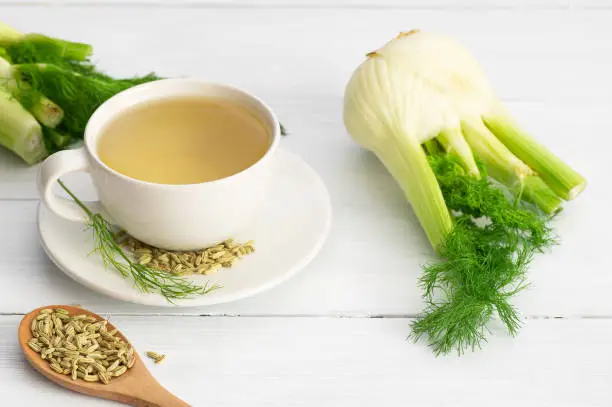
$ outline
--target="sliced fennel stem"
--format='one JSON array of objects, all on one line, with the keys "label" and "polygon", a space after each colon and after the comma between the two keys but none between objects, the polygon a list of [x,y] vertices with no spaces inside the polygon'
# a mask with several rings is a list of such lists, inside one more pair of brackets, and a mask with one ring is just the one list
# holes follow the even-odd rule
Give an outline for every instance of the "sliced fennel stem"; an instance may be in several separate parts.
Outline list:
[{"label": "sliced fennel stem", "polygon": [[484,123],[497,137],[502,143],[520,159],[532,168],[557,195],[566,200],[574,199],[586,186],[586,180],[554,154],[530,135],[521,129],[509,115],[483,116]]},{"label": "sliced fennel stem", "polygon": [[523,199],[534,204],[548,214],[554,214],[560,210],[564,201],[554,193],[554,192],[538,175],[531,175],[533,176],[528,176],[521,180],[522,194]]},{"label": "sliced fennel stem", "polygon": [[54,128],[62,121],[64,114],[63,109],[45,96],[37,92],[33,92],[28,84],[22,81],[18,82],[16,76],[19,74],[14,70],[12,65],[5,59],[0,57],[0,82],[30,113],[34,115],[39,122],[43,125],[50,128]]},{"label": "sliced fennel stem", "polygon": [[6,89],[0,87],[0,143],[14,152],[31,165],[45,158],[48,154],[44,144],[42,128],[33,116],[26,110],[12,96]]},{"label": "sliced fennel stem", "polygon": [[32,106],[27,109],[37,118],[37,120],[44,126],[51,128],[57,127],[63,119],[64,114],[63,109],[45,96],[40,94]]},{"label": "sliced fennel stem", "polygon": [[484,163],[490,176],[510,189],[517,193],[522,189],[522,198],[535,204],[547,213],[553,213],[559,210],[563,202],[530,168],[518,158],[502,143],[495,136],[482,122],[480,118],[463,121],[462,126],[463,132],[467,141],[480,160]]},{"label": "sliced fennel stem", "polygon": [[453,227],[453,220],[447,208],[435,175],[428,162],[424,151],[419,143],[411,137],[402,136],[394,138],[398,144],[389,146],[381,150],[377,150],[376,154],[393,176],[403,191],[414,211],[433,248],[437,250]]}]

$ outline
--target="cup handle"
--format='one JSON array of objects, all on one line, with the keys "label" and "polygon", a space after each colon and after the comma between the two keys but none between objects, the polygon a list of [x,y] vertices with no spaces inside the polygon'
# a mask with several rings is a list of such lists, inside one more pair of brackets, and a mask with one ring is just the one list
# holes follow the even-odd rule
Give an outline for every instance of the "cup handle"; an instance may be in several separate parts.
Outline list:
[{"label": "cup handle", "polygon": [[[84,147],[78,149],[61,151],[53,154],[42,163],[39,170],[37,182],[39,194],[47,207],[56,215],[71,221],[86,222],[89,218],[85,211],[77,203],[72,200],[62,198],[53,193],[53,186],[62,175],[73,172],[85,172],[90,173],[90,165],[88,155]],[[95,201],[93,202],[84,202],[85,206],[93,213],[102,213],[106,216],[99,202]]]}]

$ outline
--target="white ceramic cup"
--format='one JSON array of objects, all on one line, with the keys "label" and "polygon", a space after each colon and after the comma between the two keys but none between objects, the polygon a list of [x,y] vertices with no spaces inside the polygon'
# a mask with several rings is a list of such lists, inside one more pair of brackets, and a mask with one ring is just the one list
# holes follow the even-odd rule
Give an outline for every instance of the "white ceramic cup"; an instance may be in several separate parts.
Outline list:
[{"label": "white ceramic cup", "polygon": [[[280,139],[280,125],[273,111],[260,99],[243,91],[224,85],[208,83],[194,79],[166,79],[133,87],[112,97],[98,108],[89,120],[85,130],[84,147],[77,149],[58,152],[47,158],[41,165],[38,177],[38,190],[45,204],[54,213],[69,220],[82,222],[87,219],[83,209],[78,207],[73,201],[59,197],[51,189],[62,175],[72,172],[89,172],[99,198],[98,202],[86,203],[95,212],[100,212],[137,239],[157,247],[186,250],[205,247],[235,236],[253,217],[267,194],[272,175],[273,157]],[[269,130],[270,144],[268,151],[261,159],[247,169],[226,178],[198,184],[178,185],[157,184],[134,179],[124,175],[106,166],[97,156],[97,141],[106,125],[119,115],[137,105],[160,99],[186,97],[208,97],[229,100],[241,104],[255,114]]]}]

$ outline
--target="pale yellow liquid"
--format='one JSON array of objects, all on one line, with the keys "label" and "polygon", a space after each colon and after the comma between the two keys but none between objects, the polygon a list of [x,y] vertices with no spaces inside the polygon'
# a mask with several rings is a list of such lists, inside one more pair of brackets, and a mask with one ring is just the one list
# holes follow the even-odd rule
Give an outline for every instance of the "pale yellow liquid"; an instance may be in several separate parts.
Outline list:
[{"label": "pale yellow liquid", "polygon": [[131,178],[160,184],[195,184],[225,178],[250,167],[264,155],[270,146],[270,136],[264,125],[248,110],[239,104],[217,99],[193,98],[178,98],[158,101],[135,107],[118,117],[104,128],[97,146],[97,155],[107,166]]}]

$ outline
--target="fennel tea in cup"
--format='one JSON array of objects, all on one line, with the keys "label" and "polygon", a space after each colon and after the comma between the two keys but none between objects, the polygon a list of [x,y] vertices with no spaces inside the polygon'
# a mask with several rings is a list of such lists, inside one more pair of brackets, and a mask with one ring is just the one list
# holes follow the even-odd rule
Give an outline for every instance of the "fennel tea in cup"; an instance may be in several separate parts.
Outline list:
[{"label": "fennel tea in cup", "polygon": [[271,144],[268,130],[261,120],[239,103],[226,100],[201,97],[180,97],[160,100],[136,106],[118,116],[104,128],[97,144],[98,156],[107,166],[131,178],[159,184],[195,184],[229,177],[249,167],[263,157]]},{"label": "fennel tea in cup", "polygon": [[176,250],[189,250],[209,246],[234,236],[249,223],[267,195],[273,168],[273,158],[280,136],[280,126],[273,112],[263,101],[245,92],[228,86],[208,83],[193,79],[166,79],[137,86],[120,93],[107,101],[91,116],[85,131],[85,144],[83,148],[55,153],[41,165],[38,181],[40,194],[47,207],[57,215],[73,221],[86,221],[85,213],[71,201],[57,197],[51,190],[57,179],[68,172],[84,171],[90,173],[100,201],[87,204],[94,212],[98,212],[139,240],[153,246]]}]

